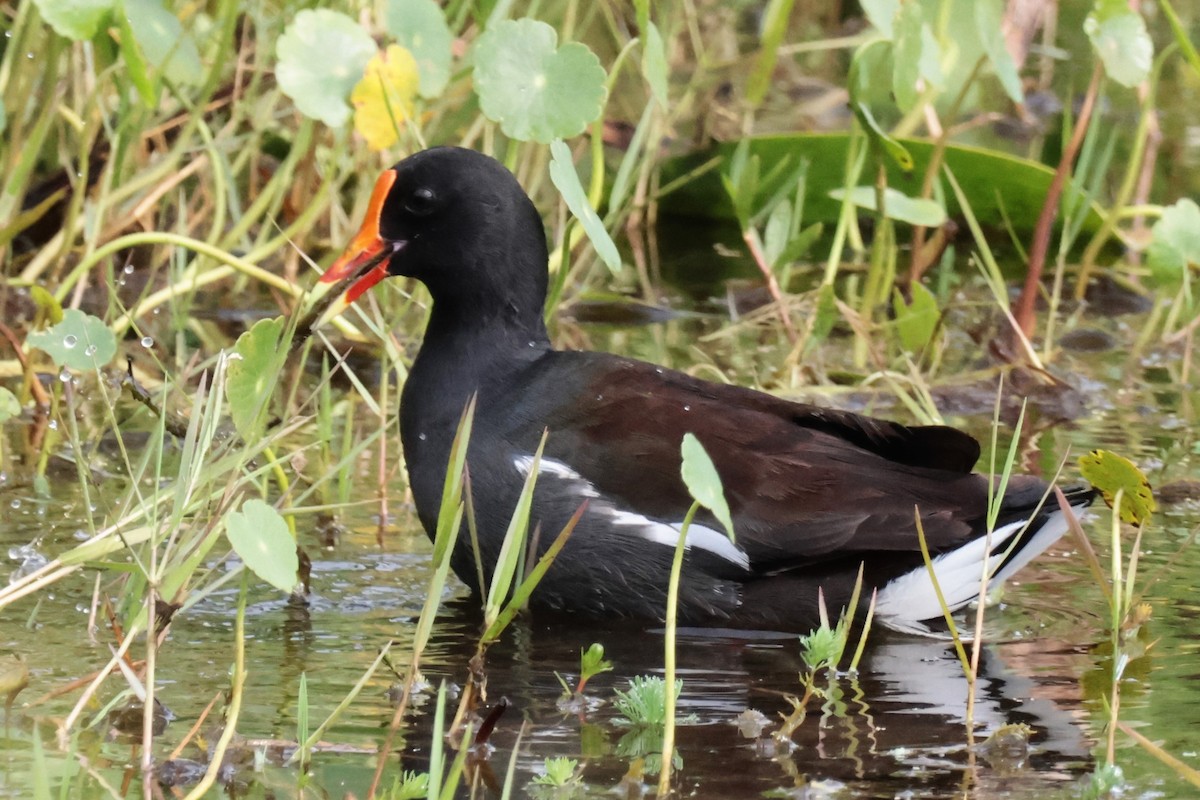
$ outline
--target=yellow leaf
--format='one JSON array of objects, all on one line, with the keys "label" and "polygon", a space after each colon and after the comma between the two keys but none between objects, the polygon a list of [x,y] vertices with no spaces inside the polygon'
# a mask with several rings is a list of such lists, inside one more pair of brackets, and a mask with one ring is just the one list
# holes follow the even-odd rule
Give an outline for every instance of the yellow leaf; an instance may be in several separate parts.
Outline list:
[{"label": "yellow leaf", "polygon": [[376,54],[366,66],[363,79],[354,87],[350,97],[354,110],[355,129],[362,135],[373,150],[381,150],[396,144],[401,129],[412,113],[419,84],[418,66],[411,52],[401,45],[388,45],[386,51]]}]

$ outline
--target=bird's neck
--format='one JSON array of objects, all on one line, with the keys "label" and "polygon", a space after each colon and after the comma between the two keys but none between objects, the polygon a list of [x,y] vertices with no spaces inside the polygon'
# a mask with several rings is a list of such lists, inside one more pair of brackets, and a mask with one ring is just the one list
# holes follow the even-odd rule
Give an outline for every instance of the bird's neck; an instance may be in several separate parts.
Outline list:
[{"label": "bird's neck", "polygon": [[506,302],[490,305],[441,301],[436,296],[423,342],[405,385],[403,416],[407,423],[426,429],[456,424],[466,403],[474,393],[485,397],[489,385],[536,359],[552,348],[539,306],[521,305]]}]

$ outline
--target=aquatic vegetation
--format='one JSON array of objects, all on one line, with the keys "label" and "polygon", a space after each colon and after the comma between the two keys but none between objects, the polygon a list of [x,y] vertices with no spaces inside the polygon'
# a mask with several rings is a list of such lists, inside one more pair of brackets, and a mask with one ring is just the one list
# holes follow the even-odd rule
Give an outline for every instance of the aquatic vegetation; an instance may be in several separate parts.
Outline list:
[{"label": "aquatic vegetation", "polygon": [[[617,763],[631,786],[669,754],[660,784],[703,794],[743,752],[667,733],[684,711],[726,724],[751,705],[783,723],[753,737],[787,789],[835,792],[875,770],[886,791],[948,796],[990,788],[974,749],[1005,720],[989,715],[1004,654],[1020,676],[1054,674],[1059,701],[1095,731],[1095,759],[1072,753],[1044,770],[1048,785],[1093,769],[1096,796],[1125,787],[1185,794],[1196,781],[1185,736],[1171,727],[1193,703],[1162,676],[1192,651],[1174,627],[1191,609],[1148,589],[1191,563],[1196,268],[1200,268],[1189,99],[1200,63],[1189,35],[1193,9],[1161,0],[1153,11],[1110,0],[1052,6],[1053,20],[1010,20],[1001,1],[719,4],[524,4],[421,0],[329,4],[31,1],[0,8],[0,507],[10,570],[0,591],[0,680],[12,790],[38,797],[178,793],[342,791],[357,797],[439,797],[468,786],[574,788]],[[573,630],[563,644],[525,607],[549,561],[534,556],[572,532],[529,530],[526,488],[495,571],[475,570],[480,603],[445,606],[464,589],[449,573],[457,536],[478,540],[465,452],[472,416],[465,410],[433,543],[416,534],[396,436],[399,392],[430,305],[424,288],[392,286],[318,326],[336,296],[307,288],[371,201],[370,174],[417,149],[457,142],[498,157],[520,177],[546,222],[553,270],[545,313],[559,343],[613,348],[705,376],[920,422],[962,422],[993,437],[988,469],[1002,478],[1017,469],[1092,481],[1114,507],[1076,528],[1073,561],[1055,560],[1049,574],[1077,577],[1019,588],[1036,622],[991,604],[947,619],[961,668],[950,693],[966,707],[898,743],[876,722],[897,690],[914,710],[929,698],[885,668],[893,639],[855,630],[852,610],[832,608],[802,641],[695,643],[669,620],[662,641],[636,629]],[[607,694],[599,674],[662,669],[668,678],[618,692],[617,707],[560,715],[552,674],[579,672],[570,696]],[[720,520],[721,488],[702,476],[688,488]],[[396,694],[384,700],[380,668],[395,658]],[[644,320],[647,308],[660,323],[617,329],[613,318]],[[1021,639],[1052,641],[1039,657],[1020,650]],[[491,776],[486,742],[509,760]],[[935,785],[938,770],[962,776],[962,786]],[[1068,620],[1036,619],[1040,600]],[[1113,298],[1141,309],[1132,317],[1112,311]],[[1053,730],[1035,719],[1034,751]],[[869,597],[852,603],[870,630]],[[690,772],[669,775],[682,752]]]}]

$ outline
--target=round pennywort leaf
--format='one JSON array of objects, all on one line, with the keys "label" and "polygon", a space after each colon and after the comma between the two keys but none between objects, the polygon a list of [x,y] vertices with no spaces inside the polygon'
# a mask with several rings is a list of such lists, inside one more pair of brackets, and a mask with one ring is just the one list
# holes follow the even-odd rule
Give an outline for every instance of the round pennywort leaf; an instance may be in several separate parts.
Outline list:
[{"label": "round pennywort leaf", "polygon": [[245,501],[240,511],[230,511],[226,517],[226,534],[234,550],[246,565],[261,579],[285,592],[291,592],[297,584],[299,563],[296,551],[296,545],[282,516],[270,505],[258,498]]},{"label": "round pennywort leaf", "polygon": [[449,79],[452,60],[453,35],[446,21],[444,12],[436,0],[390,0],[384,10],[384,23],[389,33],[415,58],[420,77],[419,93],[423,98],[430,98],[440,95]]},{"label": "round pennywort leaf", "polygon": [[62,321],[43,332],[30,333],[27,337],[27,344],[47,352],[58,366],[80,371],[95,371],[108,364],[116,353],[117,346],[115,336],[102,320],[76,309],[64,310]]},{"label": "round pennywort leaf", "polygon": [[519,140],[548,143],[557,138],[566,138],[580,134],[601,113],[606,95],[604,70],[595,54],[583,44],[569,43],[557,48],[557,33],[550,25],[531,19],[501,21],[493,25],[479,38],[475,51],[474,83],[484,115],[499,123],[506,136]]},{"label": "round pennywort leaf", "polygon": [[91,39],[97,32],[101,24],[114,8],[114,0],[34,0],[34,4],[47,23],[61,36],[77,41]]},{"label": "round pennywort leaf", "polygon": [[299,11],[278,42],[275,50],[279,62],[276,68],[276,77],[282,91],[292,98],[300,112],[331,127],[341,127],[349,118],[352,110],[345,100],[362,77],[365,66],[377,51],[371,36],[351,18],[343,14],[324,9]]}]

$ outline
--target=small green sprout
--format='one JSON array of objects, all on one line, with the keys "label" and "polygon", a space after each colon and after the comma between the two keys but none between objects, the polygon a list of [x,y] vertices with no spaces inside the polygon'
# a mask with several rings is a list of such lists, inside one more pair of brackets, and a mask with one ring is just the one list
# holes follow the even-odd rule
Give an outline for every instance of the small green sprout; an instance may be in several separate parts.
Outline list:
[{"label": "small green sprout", "polygon": [[427,797],[428,792],[429,774],[406,770],[395,780],[385,796],[389,800],[422,800]]},{"label": "small green sprout", "polygon": [[578,761],[567,757],[551,757],[544,760],[541,773],[534,777],[531,782],[532,784],[557,788],[562,788],[578,783],[581,777]]},{"label": "small green sprout", "polygon": [[[617,690],[615,704],[617,708],[633,726],[660,726],[666,723],[666,703],[665,680],[656,676],[639,676],[630,680],[628,691]],[[684,682],[680,679],[674,683],[674,697],[678,699]]]}]

